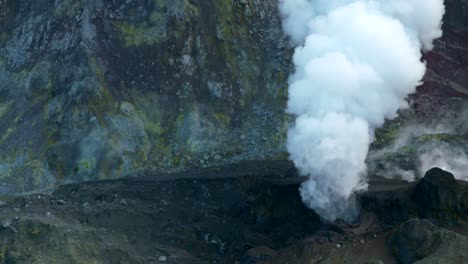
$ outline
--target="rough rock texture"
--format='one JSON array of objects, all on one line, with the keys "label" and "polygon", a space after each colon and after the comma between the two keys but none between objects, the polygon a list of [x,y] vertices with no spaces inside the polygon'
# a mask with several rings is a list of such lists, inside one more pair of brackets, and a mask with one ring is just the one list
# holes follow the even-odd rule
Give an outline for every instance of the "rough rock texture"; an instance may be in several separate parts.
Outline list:
[{"label": "rough rock texture", "polygon": [[[413,204],[392,202],[393,197],[405,195],[410,198],[415,184],[387,180],[385,184],[372,180],[367,202],[376,205],[373,209],[365,205],[360,221],[354,225],[321,222],[318,215],[304,206],[297,191],[300,181],[289,162],[257,162],[248,162],[175,174],[149,174],[134,178],[64,185],[49,195],[38,194],[23,196],[0,196],[0,263],[18,264],[25,263],[158,263],[163,262],[177,264],[199,263],[254,264],[320,264],[347,263],[351,264],[380,263],[390,264],[407,263],[422,259],[423,263],[459,263],[467,254],[468,240],[463,235],[468,234],[468,223],[461,221],[443,226],[457,231],[459,235],[436,226],[426,220],[409,220],[415,216],[408,215],[404,218],[392,211],[413,210]],[[378,205],[383,200],[387,201],[385,218],[380,214]]]},{"label": "rough rock texture", "polygon": [[[179,171],[189,168],[203,167],[249,159],[267,159],[286,158],[284,145],[289,118],[285,113],[288,76],[292,69],[291,56],[293,52],[282,32],[277,0],[50,0],[0,0],[0,188],[2,192],[25,192],[49,189],[57,183],[116,178],[144,171]],[[429,69],[425,83],[412,98],[412,109],[402,112],[400,118],[377,133],[374,151],[387,146],[405,125],[445,120],[453,127],[448,142],[467,152],[468,126],[463,118],[457,117],[466,102],[468,77],[467,0],[447,0],[447,15],[445,19],[445,36],[437,42],[435,50],[425,55]],[[385,172],[391,162],[405,165],[404,169],[415,169],[421,142],[441,141],[445,134],[428,138],[423,134],[415,146],[411,142],[398,150],[387,152],[370,161],[373,172]]]},{"label": "rough rock texture", "polygon": [[[279,161],[248,162],[169,175],[160,174],[114,180],[63,185],[51,194],[39,194],[13,197],[0,196],[0,263],[18,264],[25,263],[142,263],[149,264],[161,263],[160,259],[173,264],[217,263],[234,264],[325,264],[347,263],[352,264],[375,263],[395,264],[404,258],[414,260],[421,259],[452,261],[467,253],[466,238],[434,226],[426,221],[412,220],[414,224],[403,223],[414,217],[409,215],[404,219],[389,210],[385,218],[381,215],[379,203],[387,196],[387,206],[409,211],[414,209],[410,201],[396,205],[390,199],[403,194],[411,198],[412,184],[395,181],[382,184],[373,180],[368,194],[368,203],[375,204],[373,208],[365,207],[359,222],[354,225],[322,222],[317,214],[303,206],[297,189],[301,180],[291,170],[291,163]],[[463,234],[468,234],[468,214],[464,214],[465,220],[445,226]],[[394,222],[387,220],[395,216]]]},{"label": "rough rock texture", "polygon": [[160,257],[165,257],[167,263],[180,264],[198,264],[219,263],[232,264],[242,260],[246,251],[257,246],[280,248],[316,231],[321,225],[318,215],[304,206],[297,191],[298,183],[284,183],[291,165],[281,162],[277,163],[243,163],[228,167],[202,170],[198,172],[178,174],[177,180],[165,175],[66,185],[62,186],[51,195],[33,195],[21,197],[2,197],[0,209],[0,263],[38,263],[62,264],[67,263],[140,263],[144,264],[159,263]]},{"label": "rough rock texture", "polygon": [[[389,177],[405,176],[405,171],[410,172],[417,177],[424,176],[425,171],[417,171],[420,164],[419,158],[422,153],[429,153],[436,149],[441,149],[445,152],[461,155],[468,155],[468,39],[468,0],[445,0],[447,13],[444,18],[444,36],[435,42],[435,49],[423,55],[428,68],[423,85],[419,86],[415,95],[410,96],[410,109],[401,111],[398,119],[386,123],[384,127],[376,132],[376,138],[369,155],[368,162],[370,166],[371,174],[378,174]],[[463,176],[468,178],[468,174]]]},{"label": "rough rock texture", "polygon": [[50,188],[56,183],[121,177],[139,171],[168,171],[251,158],[263,159],[284,156],[283,145],[287,124],[284,112],[291,51],[283,35],[276,0],[261,1],[203,0],[58,0],[1,0],[0,5],[0,139],[0,181],[4,192],[20,192]]},{"label": "rough rock texture", "polygon": [[442,170],[438,168],[433,168],[427,172],[423,179],[418,183],[412,195],[420,213],[420,217],[429,218],[437,218],[441,219],[445,218],[449,219],[455,216],[452,215],[468,215],[468,187],[458,184],[454,177],[451,173]]},{"label": "rough rock texture", "polygon": [[372,180],[369,191],[360,195],[360,201],[363,212],[371,212],[381,219],[382,222],[392,225],[399,224],[413,217],[426,218],[441,224],[446,224],[455,222],[468,220],[468,184],[463,181],[457,181],[451,173],[437,168],[433,168],[426,173],[425,177],[415,182],[409,183],[402,181],[379,179]]},{"label": "rough rock texture", "polygon": [[407,264],[416,263],[420,264],[429,263],[438,263],[451,264],[464,263],[468,257],[468,237],[436,227],[433,224],[426,220],[413,219],[401,225],[399,229],[392,235],[391,242],[392,247],[395,253],[402,264]]},{"label": "rough rock texture", "polygon": [[[373,178],[370,182],[369,190],[360,194],[361,214],[358,223],[352,226],[336,223],[341,228],[341,233],[337,230],[324,232],[318,231],[313,235],[286,248],[278,250],[273,258],[265,262],[253,262],[278,264],[289,263],[360,263],[380,263],[412,263],[417,260],[427,263],[462,263],[467,256],[468,212],[464,206],[468,201],[468,182],[456,181],[451,173],[435,168],[426,173],[424,178],[416,182],[410,183],[403,181]],[[435,224],[455,230],[457,234],[435,226]]]}]

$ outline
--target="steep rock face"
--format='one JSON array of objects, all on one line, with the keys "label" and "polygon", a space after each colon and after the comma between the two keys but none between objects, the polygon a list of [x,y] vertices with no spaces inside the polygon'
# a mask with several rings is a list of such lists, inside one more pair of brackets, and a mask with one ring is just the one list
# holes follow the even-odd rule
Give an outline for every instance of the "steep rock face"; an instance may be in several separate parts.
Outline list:
[{"label": "steep rock face", "polygon": [[51,188],[55,183],[120,177],[144,170],[168,171],[251,158],[268,158],[284,156],[283,145],[287,124],[284,112],[291,51],[283,35],[276,0],[261,1],[203,0],[132,0],[78,0],[31,0],[24,1],[2,0],[0,4],[0,81],[0,180],[4,192],[18,192]]},{"label": "steep rock face", "polygon": [[[293,51],[284,36],[276,0],[78,0],[28,0],[22,1],[0,0],[0,179],[2,192],[24,192],[49,188],[57,183],[121,177],[143,171],[174,171],[251,159],[286,158],[284,146],[289,119],[285,112],[288,76],[292,69],[291,56]],[[435,50],[426,54],[429,70],[424,84],[413,98],[412,108],[378,133],[374,149],[385,146],[403,125],[422,121],[454,118],[466,100],[468,63],[467,38],[468,1],[464,0],[446,0],[445,37],[437,42]],[[410,147],[397,152],[402,158],[386,155],[377,159],[404,161],[411,168],[420,149]],[[455,141],[460,146],[467,146],[464,132]]]},{"label": "steep rock face", "polygon": [[[387,122],[383,128],[377,131],[376,140],[373,145],[368,160],[372,174],[378,174],[392,177],[405,175],[404,171],[413,171],[416,177],[421,177],[430,167],[419,169],[421,154],[426,153],[431,156],[454,154],[453,156],[468,156],[468,32],[468,0],[445,0],[446,10],[443,27],[444,33],[443,37],[435,41],[433,50],[424,54],[424,58],[427,62],[427,72],[422,85],[417,88],[417,93],[409,97],[410,108],[400,112],[400,116],[395,120]],[[460,178],[468,177],[468,175],[454,175]],[[430,166],[442,166],[442,164],[430,164]],[[446,169],[455,169],[447,167]],[[449,156],[446,160],[450,160]]]},{"label": "steep rock face", "polygon": [[419,96],[430,95],[437,97],[451,97],[466,98],[468,95],[468,40],[467,36],[468,28],[468,1],[464,0],[446,0],[446,14],[444,18],[444,26],[443,24],[444,35],[441,39],[436,41],[434,50],[426,54],[425,58],[428,63],[428,72],[425,80],[425,84],[419,90]]}]

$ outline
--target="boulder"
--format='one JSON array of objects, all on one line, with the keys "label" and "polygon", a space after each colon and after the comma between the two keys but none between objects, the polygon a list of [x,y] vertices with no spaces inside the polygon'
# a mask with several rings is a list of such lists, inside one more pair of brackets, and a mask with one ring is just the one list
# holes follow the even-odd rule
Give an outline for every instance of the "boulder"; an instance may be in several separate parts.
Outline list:
[{"label": "boulder", "polygon": [[390,238],[390,243],[393,251],[401,263],[442,263],[446,264],[457,263],[462,263],[468,256],[468,237],[434,226],[430,221],[418,219],[411,219],[400,226]]},{"label": "boulder", "polygon": [[411,219],[403,224],[401,226],[396,232],[391,239],[392,249],[402,263],[412,263],[425,257],[429,256],[432,251],[437,244],[434,234],[437,228],[433,224],[426,220]]},{"label": "boulder", "polygon": [[460,218],[461,217],[466,216],[468,207],[467,188],[457,182],[453,174],[450,173],[439,168],[433,168],[426,173],[423,179],[418,182],[412,195],[412,198],[415,203],[419,213],[420,217],[427,218],[434,218],[443,221]]}]

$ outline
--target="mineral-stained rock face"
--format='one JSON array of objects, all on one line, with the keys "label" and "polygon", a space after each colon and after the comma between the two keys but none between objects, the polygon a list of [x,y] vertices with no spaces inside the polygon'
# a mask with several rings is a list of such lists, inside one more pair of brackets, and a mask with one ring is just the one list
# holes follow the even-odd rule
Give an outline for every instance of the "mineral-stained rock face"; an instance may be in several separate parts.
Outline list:
[{"label": "mineral-stained rock face", "polygon": [[[171,171],[250,159],[286,158],[284,146],[288,121],[285,112],[288,76],[291,71],[291,49],[282,32],[277,0],[122,0],[0,0],[0,179],[2,192],[18,192],[47,189],[57,183],[121,177],[141,171]],[[397,121],[419,122],[422,117],[439,118],[439,113],[448,113],[466,97],[468,60],[466,34],[468,13],[466,0],[447,0],[447,12],[444,38],[437,43],[435,51],[426,55],[429,65],[429,74],[414,101],[411,117]],[[380,142],[396,131],[390,125],[376,138]]]},{"label": "mineral-stained rock face", "polygon": [[[468,29],[468,1],[464,0],[445,0],[447,12],[444,18],[444,37],[437,41],[434,50],[426,54],[429,70],[424,84],[419,90],[421,95],[433,95],[436,99],[442,97],[451,97],[466,98],[468,94],[468,51],[467,47],[468,41],[467,35]],[[419,111],[424,109],[415,109]]]},{"label": "mineral-stained rock face", "polygon": [[261,1],[203,0],[107,0],[27,0],[23,1],[1,0],[0,5],[0,150],[0,180],[3,191],[28,191],[49,188],[57,181],[66,182],[119,177],[143,170],[167,171],[250,158],[270,158],[284,155],[283,145],[287,124],[284,112],[291,51],[283,36],[276,0]]},{"label": "mineral-stained rock face", "polygon": [[[424,84],[417,88],[418,92],[410,97],[411,108],[401,111],[399,118],[393,121],[387,122],[383,129],[377,131],[375,141],[369,156],[370,170],[374,173],[390,176],[401,176],[402,172],[394,168],[399,167],[403,170],[413,170],[418,177],[422,177],[427,168],[417,172],[420,154],[442,148],[443,152],[460,153],[468,154],[468,47],[468,0],[445,0],[446,10],[443,27],[444,33],[443,37],[435,42],[435,46],[433,50],[424,54],[424,58],[427,62],[427,73],[424,79]],[[437,163],[430,166],[442,166]],[[459,177],[468,175],[454,175]]]}]

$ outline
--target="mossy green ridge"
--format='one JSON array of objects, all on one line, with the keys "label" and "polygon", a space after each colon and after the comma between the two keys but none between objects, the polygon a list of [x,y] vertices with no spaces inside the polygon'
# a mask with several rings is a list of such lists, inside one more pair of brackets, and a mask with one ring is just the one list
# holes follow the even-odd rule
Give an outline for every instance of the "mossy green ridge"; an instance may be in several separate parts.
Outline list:
[{"label": "mossy green ridge", "polygon": [[122,0],[112,1],[30,0],[20,1],[6,0],[0,30],[0,192],[19,193],[50,189],[58,183],[117,178],[143,171],[157,171],[168,172],[233,162],[246,159],[267,159],[285,156],[284,143],[288,122],[284,109],[286,105],[287,76],[290,72],[291,51],[281,29],[281,21],[276,0],[243,2],[227,0]]}]

